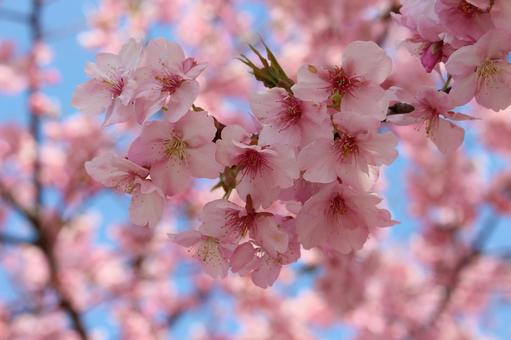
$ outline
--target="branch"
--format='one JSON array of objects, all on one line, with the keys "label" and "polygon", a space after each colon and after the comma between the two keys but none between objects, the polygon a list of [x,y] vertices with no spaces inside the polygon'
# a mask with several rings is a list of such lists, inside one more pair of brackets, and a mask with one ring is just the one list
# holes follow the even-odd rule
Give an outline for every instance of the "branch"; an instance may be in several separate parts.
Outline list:
[{"label": "branch", "polygon": [[[37,113],[31,110],[28,102],[31,96],[39,90],[40,86],[38,78],[39,67],[32,51],[29,61],[29,74],[31,74],[30,83],[27,92],[27,105],[30,116],[29,128],[35,145],[35,156],[33,162],[33,174],[32,179],[34,190],[34,203],[32,208],[27,208],[20,204],[7,188],[0,184],[0,197],[8,204],[28,220],[38,235],[35,245],[41,249],[47,259],[50,271],[50,282],[59,298],[59,307],[63,309],[70,318],[72,326],[81,339],[88,339],[85,328],[80,319],[80,315],[74,308],[62,287],[59,278],[58,264],[54,252],[54,238],[45,224],[42,218],[43,204],[43,188],[40,180],[41,166],[39,145],[42,139],[41,132],[41,118]],[[41,20],[43,5],[43,0],[32,0],[32,7],[28,22],[31,34],[31,45],[33,49],[42,39],[42,31]],[[58,225],[61,226],[60,219]]]},{"label": "branch", "polygon": [[[16,200],[16,199],[4,185],[0,181],[0,198],[13,209],[22,215],[32,226],[38,234],[38,239],[34,242],[23,242],[34,244],[40,248],[45,256],[48,262],[50,270],[50,276],[51,282],[59,298],[59,304],[69,316],[72,322],[74,328],[82,340],[88,338],[84,327],[80,319],[79,314],[74,308],[69,300],[66,296],[60,284],[58,277],[58,268],[52,247],[53,242],[48,237],[45,232],[45,227],[41,221],[40,216],[24,206]],[[4,235],[10,242],[14,242],[21,243],[20,240]],[[1,235],[0,240],[3,240]]]},{"label": "branch", "polygon": [[443,297],[430,317],[428,322],[410,333],[412,338],[420,332],[434,327],[440,318],[447,309],[451,301],[453,296],[461,281],[461,276],[464,270],[468,268],[479,258],[482,253],[482,249],[495,230],[498,225],[498,216],[493,214],[485,220],[485,221],[481,229],[473,240],[471,244],[469,253],[462,257],[452,271],[450,278],[449,283],[444,286],[444,293]]},{"label": "branch", "polygon": [[[39,90],[38,69],[37,61],[32,50],[30,57],[29,64],[29,70],[31,75],[29,87],[27,93],[27,105],[30,115],[30,133],[33,138],[35,147],[35,153],[33,163],[33,180],[35,200],[34,208],[36,213],[37,214],[42,205],[43,195],[43,190],[39,176],[41,167],[39,146],[41,139],[41,126],[40,117],[37,113],[32,111],[29,102],[31,96]],[[41,14],[42,10],[42,0],[32,0],[32,9],[30,17],[30,27],[32,44],[32,48],[42,40]]]}]

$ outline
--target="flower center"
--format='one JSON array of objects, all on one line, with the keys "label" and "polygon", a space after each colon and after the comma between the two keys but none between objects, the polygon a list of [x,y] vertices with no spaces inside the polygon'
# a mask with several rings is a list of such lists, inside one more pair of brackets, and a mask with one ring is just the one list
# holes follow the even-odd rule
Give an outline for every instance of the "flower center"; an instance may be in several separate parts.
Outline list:
[{"label": "flower center", "polygon": [[175,157],[181,160],[185,159],[186,153],[186,149],[187,145],[185,141],[180,138],[176,137],[173,137],[173,138],[167,141],[164,146],[165,150],[165,154],[170,157]]},{"label": "flower center", "polygon": [[481,12],[481,11],[478,7],[473,5],[465,0],[463,0],[458,4],[458,8],[466,17],[470,17],[470,18]]},{"label": "flower center", "polygon": [[245,236],[253,224],[255,219],[256,214],[249,214],[244,216],[240,216],[240,212],[235,210],[228,210],[226,213],[226,224],[233,233],[238,234],[241,236]]},{"label": "flower center", "polygon": [[174,93],[177,89],[183,82],[184,80],[180,76],[176,75],[168,75],[164,77],[156,76],[155,79],[160,83],[162,92],[166,92],[170,95]]},{"label": "flower center", "polygon": [[260,153],[255,150],[250,149],[239,155],[236,162],[241,171],[243,175],[250,175],[252,178],[261,173],[264,169],[269,167],[267,163],[268,163],[264,156]]},{"label": "flower center", "polygon": [[479,66],[477,70],[478,76],[484,79],[490,78],[497,74],[498,73],[497,64],[495,60],[487,59],[489,60],[486,60]]},{"label": "flower center", "polygon": [[110,91],[112,95],[112,99],[114,99],[120,96],[123,90],[125,84],[123,78],[121,78],[117,81],[105,80],[103,80],[103,82],[107,87]]},{"label": "flower center", "polygon": [[355,77],[349,77],[345,72],[343,68],[336,66],[328,71],[328,77],[331,87],[332,94],[338,93],[341,96],[347,93],[350,94],[352,89],[360,85],[361,81]]},{"label": "flower center", "polygon": [[128,194],[132,194],[136,186],[136,184],[132,182],[125,184],[122,189],[123,189],[124,192]]},{"label": "flower center", "polygon": [[327,215],[329,217],[332,219],[335,219],[342,215],[343,215],[347,212],[347,208],[346,204],[344,200],[340,195],[335,195],[337,196],[332,197],[329,203]]},{"label": "flower center", "polygon": [[356,138],[348,134],[341,134],[336,138],[334,148],[340,160],[344,160],[349,156],[357,152],[358,148]]},{"label": "flower center", "polygon": [[286,129],[291,126],[296,125],[300,119],[302,115],[302,110],[301,103],[298,99],[291,95],[288,95],[281,100],[282,105],[284,108],[279,114],[278,118],[278,122],[281,129],[282,130]]}]

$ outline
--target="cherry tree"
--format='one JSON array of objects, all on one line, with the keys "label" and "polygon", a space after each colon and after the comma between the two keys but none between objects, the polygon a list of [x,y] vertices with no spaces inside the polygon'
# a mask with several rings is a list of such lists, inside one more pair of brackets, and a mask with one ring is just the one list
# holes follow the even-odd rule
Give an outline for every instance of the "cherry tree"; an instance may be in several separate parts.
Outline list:
[{"label": "cherry tree", "polygon": [[[44,92],[59,81],[58,63],[52,62],[51,36],[45,29],[43,16],[53,1],[32,0],[29,13],[0,7],[0,18],[27,27],[31,37],[27,51],[9,40],[0,41],[0,91],[13,97],[25,93],[27,125],[9,121],[0,124],[0,244],[2,273],[15,292],[0,302],[0,335],[5,338],[103,338],[100,330],[89,315],[112,319],[117,337],[131,339],[183,338],[182,327],[188,328],[188,338],[302,339],[340,336],[345,330],[358,339],[469,339],[510,334],[496,326],[511,297],[510,245],[503,230],[511,212],[511,175],[508,170],[511,95],[511,6],[505,0],[373,0],[369,1],[241,0],[101,0],[87,15],[87,27],[76,36],[83,48],[94,51],[96,58],[81,66],[88,80],[75,86],[72,97],[59,100],[71,102],[76,112],[59,116],[58,104]],[[113,223],[102,223],[110,208],[105,196],[122,206]],[[108,244],[97,239],[108,233]]]}]

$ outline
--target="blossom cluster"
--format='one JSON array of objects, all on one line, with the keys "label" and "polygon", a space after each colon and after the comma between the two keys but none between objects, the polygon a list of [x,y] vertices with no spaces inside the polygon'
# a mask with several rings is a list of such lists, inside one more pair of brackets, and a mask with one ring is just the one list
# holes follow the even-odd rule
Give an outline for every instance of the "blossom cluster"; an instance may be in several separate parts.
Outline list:
[{"label": "blossom cluster", "polygon": [[393,117],[394,122],[401,124],[418,124],[443,153],[451,153],[462,144],[464,137],[464,130],[452,122],[473,119],[469,116],[451,111],[455,108],[468,103],[474,98],[479,105],[495,111],[506,109],[511,103],[511,78],[509,74],[511,67],[507,57],[511,49],[511,27],[509,19],[511,15],[511,7],[507,1],[483,0],[474,1],[468,0],[431,0],[425,1],[407,0],[402,2],[400,13],[394,17],[398,23],[406,27],[412,32],[412,36],[403,43],[411,52],[419,57],[424,68],[428,72],[435,70],[440,73],[445,69],[445,82],[441,92],[431,88],[423,89],[412,95],[400,89],[396,92],[398,98],[415,106],[416,111],[406,117]]},{"label": "blossom cluster", "polygon": [[126,122],[141,125],[141,131],[128,148],[126,157],[106,151],[85,164],[87,173],[103,185],[131,195],[130,217],[133,224],[153,226],[159,222],[167,200],[188,190],[196,178],[219,179],[215,188],[224,188],[225,196],[204,205],[199,228],[171,235],[175,242],[185,247],[204,264],[205,270],[214,277],[224,277],[228,271],[250,276],[255,284],[267,288],[277,279],[282,266],[300,259],[300,248],[318,248],[328,254],[349,254],[362,248],[367,239],[379,228],[394,225],[389,212],[378,205],[383,200],[374,193],[380,168],[393,162],[397,155],[397,140],[393,133],[383,126],[392,96],[380,86],[391,73],[391,59],[373,42],[355,41],[345,49],[340,63],[336,66],[305,65],[299,69],[296,84],[288,78],[274,58],[272,64],[278,87],[265,83],[269,88],[252,96],[250,103],[252,113],[260,123],[258,131],[249,132],[242,125],[226,125],[193,104],[199,93],[199,84],[196,79],[205,69],[205,65],[185,55],[180,46],[162,39],[153,39],[146,47],[132,39],[124,45],[118,54],[100,53],[95,63],[88,64],[85,71],[91,79],[78,87],[73,98],[73,104],[85,114],[106,113],[105,125]]}]

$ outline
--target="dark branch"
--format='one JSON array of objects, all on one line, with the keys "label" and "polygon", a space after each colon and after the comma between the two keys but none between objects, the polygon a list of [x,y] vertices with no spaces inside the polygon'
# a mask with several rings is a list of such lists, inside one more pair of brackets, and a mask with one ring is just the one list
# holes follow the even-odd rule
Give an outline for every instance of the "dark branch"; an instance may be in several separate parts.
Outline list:
[{"label": "dark branch", "polygon": [[470,251],[458,261],[457,265],[452,270],[449,281],[444,287],[444,294],[437,307],[430,317],[427,323],[411,332],[412,338],[419,333],[435,326],[435,325],[443,314],[448,308],[453,296],[461,281],[461,276],[464,270],[471,266],[480,256],[484,246],[495,230],[498,225],[498,216],[492,214],[492,215],[487,218],[482,227],[470,245]]}]

